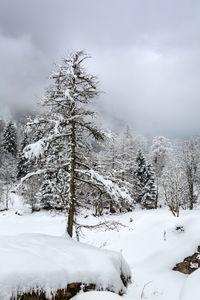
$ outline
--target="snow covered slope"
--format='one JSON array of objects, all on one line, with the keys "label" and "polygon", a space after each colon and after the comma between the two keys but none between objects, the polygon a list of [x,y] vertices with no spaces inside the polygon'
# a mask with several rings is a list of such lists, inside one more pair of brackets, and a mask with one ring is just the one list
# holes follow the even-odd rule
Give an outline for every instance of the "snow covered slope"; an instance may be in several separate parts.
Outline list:
[{"label": "snow covered slope", "polygon": [[[108,216],[107,219],[115,219],[130,227],[128,228],[122,228],[119,232],[115,231],[111,232],[97,232],[84,231],[83,240],[96,246],[102,246],[108,249],[114,249],[121,252],[132,269],[133,284],[129,286],[127,296],[125,294],[124,298],[135,300],[143,299],[156,300],[180,300],[181,292],[184,286],[188,276],[172,270],[176,263],[181,261],[186,257],[193,254],[196,250],[200,242],[199,230],[200,226],[200,210],[190,211],[181,211],[181,216],[178,218],[174,217],[168,210],[137,211],[119,216]],[[94,222],[92,218],[86,222]],[[176,229],[182,226],[182,230]],[[192,300],[187,298],[183,300]],[[133,220],[131,223],[130,218]]]},{"label": "snow covered slope", "polygon": [[181,293],[181,300],[199,300],[200,298],[200,269],[198,269],[189,276],[188,277]]},{"label": "snow covered slope", "polygon": [[[158,209],[149,211],[145,210],[132,212],[120,215],[108,215],[99,218],[91,216],[85,217],[86,212],[78,222],[90,225],[107,220],[116,220],[128,226],[111,231],[93,230],[84,229],[80,238],[82,242],[101,248],[109,250],[114,250],[122,254],[131,268],[133,285],[132,283],[128,288],[127,294],[121,298],[125,300],[139,300],[143,299],[154,300],[193,300],[194,294],[194,289],[193,285],[197,286],[199,272],[197,271],[188,276],[172,270],[176,263],[180,262],[186,257],[193,254],[196,250],[200,242],[199,230],[200,226],[200,210],[186,211],[181,211],[179,218],[175,218],[167,209]],[[14,214],[14,212],[6,212],[0,214],[0,246],[1,252],[3,235],[11,238],[11,247],[7,244],[6,253],[9,247],[13,252],[14,243],[18,244],[18,240],[21,239],[21,235],[14,237],[11,236],[23,233],[37,233],[29,236],[32,241],[34,240],[34,245],[40,247],[40,236],[38,233],[50,235],[51,237],[45,236],[49,241],[51,248],[50,252],[44,249],[38,255],[38,259],[42,259],[42,255],[49,254],[48,259],[45,260],[47,266],[53,263],[57,252],[54,248],[57,240],[62,243],[63,238],[58,237],[63,235],[66,223],[66,216],[57,216],[53,217],[47,213],[42,212],[20,216]],[[102,300],[112,299],[113,297],[118,298],[118,296],[113,294],[100,292],[95,292],[95,299]],[[86,295],[79,295],[77,300],[85,300]],[[26,245],[27,257],[30,251]],[[90,298],[92,294],[87,293]],[[34,250],[37,254],[39,250]],[[9,239],[5,242],[9,243]],[[19,252],[22,247],[20,245]]]},{"label": "snow covered slope", "polygon": [[120,276],[122,274],[127,277],[131,276],[129,267],[120,254],[116,252],[100,249],[81,243],[74,241],[70,238],[58,237],[41,234],[23,234],[15,236],[0,236],[0,300],[10,300],[11,296],[19,293],[23,293],[39,289],[45,291],[49,298],[51,293],[57,290],[66,288],[68,283],[79,282],[88,284],[92,283],[96,285],[97,289],[107,289],[112,290],[118,293],[121,290],[126,291]]}]

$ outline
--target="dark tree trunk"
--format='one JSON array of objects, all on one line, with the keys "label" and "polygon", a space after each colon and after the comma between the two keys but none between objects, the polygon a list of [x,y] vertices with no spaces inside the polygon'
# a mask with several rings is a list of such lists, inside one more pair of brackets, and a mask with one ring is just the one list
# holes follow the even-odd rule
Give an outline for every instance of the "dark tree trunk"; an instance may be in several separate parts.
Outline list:
[{"label": "dark tree trunk", "polygon": [[158,179],[157,177],[157,181],[156,192],[155,205],[155,209],[157,209],[158,205]]},{"label": "dark tree trunk", "polygon": [[74,215],[75,213],[75,161],[76,157],[75,153],[76,145],[75,123],[76,122],[72,121],[71,132],[71,159],[70,163],[71,167],[70,174],[70,200],[68,216],[67,228],[67,232],[72,238],[73,234]]},{"label": "dark tree trunk", "polygon": [[189,209],[192,210],[193,209],[194,199],[194,191],[193,182],[191,182],[189,186],[189,194],[190,192],[189,199],[190,197]]},{"label": "dark tree trunk", "polygon": [[113,213],[111,214],[115,213],[116,213],[116,212],[113,206],[113,202],[114,201],[110,200],[110,208],[109,209],[110,213]]}]

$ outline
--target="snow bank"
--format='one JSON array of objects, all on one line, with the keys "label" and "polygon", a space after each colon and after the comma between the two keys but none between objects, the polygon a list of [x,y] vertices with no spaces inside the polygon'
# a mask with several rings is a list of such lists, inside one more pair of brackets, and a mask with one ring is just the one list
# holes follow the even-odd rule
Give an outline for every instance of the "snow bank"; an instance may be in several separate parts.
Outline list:
[{"label": "snow bank", "polygon": [[41,234],[23,234],[15,236],[0,236],[0,300],[10,300],[11,296],[20,293],[25,293],[31,290],[37,290],[38,288],[46,292],[48,298],[57,290],[66,288],[68,283],[79,282],[87,284],[92,283],[96,285],[97,289],[109,289],[118,292],[125,289],[119,274],[123,273],[125,277],[130,277],[130,269],[125,261],[119,253],[112,251],[99,249],[85,244],[76,242],[69,238],[58,237]]},{"label": "snow bank", "polygon": [[113,293],[109,292],[101,292],[95,291],[97,292],[88,292],[79,294],[71,299],[72,300],[124,300],[121,297]]},{"label": "snow bank", "polygon": [[[200,242],[199,234],[200,222],[200,210],[188,211],[181,211],[181,215],[178,219],[165,209],[159,210],[151,210],[135,211],[119,216],[106,216],[106,220],[110,219],[119,221],[129,227],[123,228],[118,232],[116,231],[108,232],[89,232],[84,229],[82,234],[85,234],[82,239],[88,243],[98,246],[102,246],[108,249],[114,249],[118,251],[122,251],[124,257],[127,261],[133,271],[134,284],[129,286],[127,294],[131,299],[141,299],[142,292],[144,288],[143,299],[156,300],[180,300],[180,292],[187,278],[187,276],[179,272],[172,270],[176,263],[181,262],[186,257],[193,254],[196,250]],[[88,217],[85,222],[92,223],[92,217]],[[183,230],[176,229],[181,227]],[[133,220],[131,223],[130,218]]]},{"label": "snow bank", "polygon": [[181,299],[182,300],[199,300],[200,298],[200,269],[198,269],[190,275],[188,277],[185,284],[181,294],[182,294]]}]

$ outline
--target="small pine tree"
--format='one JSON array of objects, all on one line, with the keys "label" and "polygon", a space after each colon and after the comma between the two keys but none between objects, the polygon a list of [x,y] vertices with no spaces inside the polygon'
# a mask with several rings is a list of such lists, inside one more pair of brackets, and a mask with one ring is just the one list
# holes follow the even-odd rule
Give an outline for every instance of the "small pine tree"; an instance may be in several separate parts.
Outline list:
[{"label": "small pine tree", "polygon": [[2,167],[1,165],[0,174],[0,181],[2,181],[4,186],[2,194],[3,194],[3,201],[4,199],[6,209],[8,209],[9,205],[9,196],[10,190],[11,190],[16,179],[16,161],[14,157],[10,154],[5,154],[3,158]]},{"label": "small pine tree", "polygon": [[149,209],[155,208],[156,195],[156,191],[155,182],[154,172],[151,165],[147,164],[144,156],[141,151],[139,151],[136,158],[136,169],[134,173],[135,185],[135,198],[136,202],[140,204],[143,207]]},{"label": "small pine tree", "polygon": [[13,123],[11,122],[9,122],[8,125],[7,125],[3,135],[3,152],[6,153],[10,154],[14,157],[16,158],[17,154],[17,136],[15,127]]},{"label": "small pine tree", "polygon": [[21,143],[20,152],[18,157],[17,170],[17,179],[19,179],[26,175],[28,172],[28,159],[25,157],[23,149],[28,145],[29,141],[27,132],[24,132],[23,134],[23,138]]},{"label": "small pine tree", "polygon": [[147,208],[148,209],[152,209],[156,207],[156,196],[157,192],[156,191],[155,178],[155,174],[151,165],[149,165],[151,164],[147,165],[147,176],[148,180],[145,186],[145,193],[143,197],[142,202],[143,207]]}]

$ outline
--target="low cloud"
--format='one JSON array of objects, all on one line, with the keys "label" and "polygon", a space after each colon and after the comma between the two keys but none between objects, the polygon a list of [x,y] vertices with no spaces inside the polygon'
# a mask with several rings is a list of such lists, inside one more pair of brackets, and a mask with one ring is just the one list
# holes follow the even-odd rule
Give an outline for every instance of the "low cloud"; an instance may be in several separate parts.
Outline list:
[{"label": "low cloud", "polygon": [[200,48],[199,32],[200,20],[200,1],[193,0],[189,2],[185,0],[169,1],[165,2],[156,0],[148,1],[133,1],[107,0],[97,1],[89,0],[81,1],[77,0],[73,1],[59,0],[28,1],[2,0],[0,6],[0,85],[0,102],[15,107],[33,106],[40,98],[47,84],[47,79],[53,67],[53,63],[59,60],[70,49],[85,49],[92,55],[92,59],[88,62],[88,69],[92,72],[98,74],[101,82],[101,88],[105,93],[98,99],[97,106],[102,115],[102,119],[115,129],[128,122],[136,132],[146,135],[150,138],[155,135],[163,135],[173,138],[181,137],[198,133],[200,129],[199,117],[200,105],[200,92],[199,88],[200,68],[200,60],[199,56]]}]

